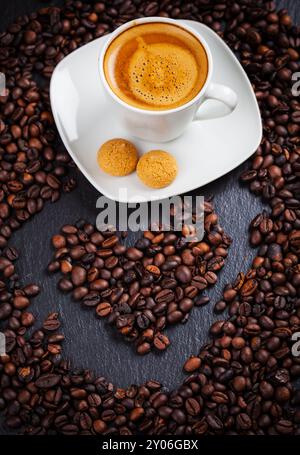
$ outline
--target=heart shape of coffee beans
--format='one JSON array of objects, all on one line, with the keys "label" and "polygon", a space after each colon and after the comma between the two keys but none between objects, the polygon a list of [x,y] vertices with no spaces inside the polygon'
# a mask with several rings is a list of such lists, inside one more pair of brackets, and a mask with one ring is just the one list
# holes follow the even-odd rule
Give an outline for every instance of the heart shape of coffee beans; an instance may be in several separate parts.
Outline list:
[{"label": "heart shape of coffee beans", "polygon": [[64,225],[60,233],[52,237],[52,243],[55,249],[53,260],[48,266],[48,272],[60,271],[62,276],[58,283],[59,290],[66,292],[71,292],[74,300],[81,301],[84,306],[93,308],[98,317],[107,319],[127,341],[134,342],[137,353],[142,355],[151,351],[152,347],[162,352],[171,343],[163,330],[168,326],[186,322],[193,307],[203,305],[209,301],[208,297],[202,296],[203,290],[217,282],[216,273],[223,267],[231,241],[218,224],[218,218],[210,202],[205,202],[205,235],[201,242],[185,242],[181,233],[149,231],[144,232],[142,238],[138,239],[133,247],[126,247],[114,232],[100,232],[91,224],[81,220],[73,225]]}]

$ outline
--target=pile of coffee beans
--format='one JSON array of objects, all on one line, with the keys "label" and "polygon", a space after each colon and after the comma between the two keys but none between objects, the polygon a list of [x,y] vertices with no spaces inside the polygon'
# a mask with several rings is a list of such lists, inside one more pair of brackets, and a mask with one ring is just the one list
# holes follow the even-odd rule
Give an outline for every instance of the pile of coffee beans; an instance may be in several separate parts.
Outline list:
[{"label": "pile of coffee beans", "polygon": [[[300,375],[300,360],[293,336],[300,331],[300,271],[299,260],[300,238],[300,153],[299,120],[300,104],[292,91],[292,74],[299,71],[300,28],[293,25],[286,10],[277,11],[273,0],[220,0],[174,1],[112,0],[90,4],[69,0],[63,8],[45,8],[34,14],[20,18],[0,36],[0,71],[6,72],[9,94],[0,100],[0,180],[1,186],[0,225],[0,314],[7,340],[7,354],[0,359],[0,409],[4,411],[6,425],[16,431],[31,434],[137,434],[233,434],[282,435],[300,434],[300,392],[298,382]],[[252,82],[261,109],[264,136],[249,169],[240,177],[253,193],[262,198],[270,207],[252,221],[250,228],[250,243],[257,248],[257,254],[249,271],[240,273],[235,282],[225,287],[222,299],[215,306],[216,311],[228,310],[228,316],[214,323],[210,330],[211,342],[183,364],[188,376],[182,385],[170,393],[154,381],[120,390],[102,378],[95,378],[90,371],[73,369],[63,357],[60,346],[63,336],[55,331],[60,325],[56,314],[49,315],[42,328],[34,331],[34,317],[28,310],[31,298],[39,291],[36,285],[22,287],[15,271],[16,251],[7,245],[11,232],[30,216],[41,209],[47,199],[56,200],[62,189],[72,189],[74,182],[65,176],[70,159],[59,143],[50,111],[47,83],[40,87],[35,82],[37,74],[45,79],[50,77],[54,67],[69,52],[133,18],[152,15],[199,20],[217,31],[238,55]],[[67,251],[74,247],[65,240],[74,234],[63,233]],[[58,258],[59,267],[66,271],[69,266]],[[144,258],[148,256],[143,249],[136,247]],[[76,227],[75,238],[84,227]],[[57,247],[61,238],[54,239]]]},{"label": "pile of coffee beans", "polygon": [[204,225],[205,235],[201,242],[185,242],[185,238],[174,232],[146,231],[142,238],[138,239],[133,247],[126,248],[114,232],[99,232],[93,225],[81,220],[74,225],[64,225],[60,234],[51,237],[55,251],[53,260],[48,266],[49,272],[60,271],[63,275],[57,286],[63,291],[72,293],[74,300],[81,301],[84,306],[94,308],[97,316],[104,317],[129,341],[135,342],[137,352],[142,355],[148,353],[153,347],[160,351],[166,349],[170,343],[169,338],[162,332],[167,326],[186,322],[193,307],[208,303],[208,298],[201,295],[202,291],[217,281],[216,272],[222,268],[227,254],[227,249],[231,241],[218,224],[218,218],[209,202],[204,203]]}]

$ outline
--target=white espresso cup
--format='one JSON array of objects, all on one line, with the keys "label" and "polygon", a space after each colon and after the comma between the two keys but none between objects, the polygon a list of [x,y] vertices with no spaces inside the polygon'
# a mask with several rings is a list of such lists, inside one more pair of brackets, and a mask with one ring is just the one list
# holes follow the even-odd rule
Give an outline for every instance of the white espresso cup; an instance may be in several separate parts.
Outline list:
[{"label": "white espresso cup", "polygon": [[[116,116],[128,133],[143,140],[154,142],[165,142],[170,141],[180,136],[192,121],[202,121],[197,117],[200,114],[202,103],[208,99],[212,99],[220,101],[229,107],[229,113],[235,109],[238,101],[237,96],[233,89],[224,85],[213,83],[211,81],[213,69],[213,59],[209,47],[201,35],[192,28],[173,19],[157,17],[149,17],[132,20],[124,24],[111,33],[102,49],[99,58],[100,77],[103,85],[112,102]],[[150,22],[173,24],[186,30],[196,37],[206,51],[208,62],[208,72],[206,80],[203,86],[196,96],[188,102],[180,106],[173,109],[161,110],[141,109],[128,104],[122,100],[113,92],[106,79],[104,71],[104,57],[109,46],[117,36],[132,27]]]}]

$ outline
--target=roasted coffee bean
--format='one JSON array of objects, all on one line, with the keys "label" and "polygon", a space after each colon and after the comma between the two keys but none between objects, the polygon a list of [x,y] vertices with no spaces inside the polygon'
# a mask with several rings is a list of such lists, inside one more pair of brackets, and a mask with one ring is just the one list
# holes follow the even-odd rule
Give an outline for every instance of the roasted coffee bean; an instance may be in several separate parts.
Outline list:
[{"label": "roasted coffee bean", "polygon": [[155,348],[161,351],[161,350],[165,350],[169,345],[170,344],[169,340],[167,336],[159,332],[155,334],[154,337],[153,343]]},{"label": "roasted coffee bean", "polygon": [[33,297],[39,294],[40,290],[39,286],[35,284],[28,284],[30,285],[26,285],[23,289],[24,292],[27,297]]},{"label": "roasted coffee bean", "polygon": [[60,375],[52,374],[48,373],[50,374],[46,374],[39,377],[35,382],[36,387],[46,389],[51,388],[55,386],[59,383],[60,379]]},{"label": "roasted coffee bean", "polygon": [[65,247],[66,243],[66,240],[64,236],[60,235],[56,235],[52,237],[52,243],[54,247],[55,248],[57,249]]},{"label": "roasted coffee bean", "polygon": [[89,307],[93,307],[98,305],[101,299],[100,295],[97,293],[91,293],[93,292],[89,293],[84,296],[82,301],[85,306]]},{"label": "roasted coffee bean", "polygon": [[63,278],[59,280],[58,285],[59,289],[64,292],[68,292],[72,290],[73,289],[73,285],[71,281],[67,279]]},{"label": "roasted coffee bean", "polygon": [[179,303],[179,309],[185,313],[186,313],[190,312],[193,307],[194,303],[192,299],[188,298],[183,298]]},{"label": "roasted coffee bean", "polygon": [[163,303],[167,304],[168,303],[172,302],[175,298],[174,292],[172,290],[166,289],[161,291],[155,296],[155,300],[158,304]]},{"label": "roasted coffee bean", "polygon": [[45,320],[43,324],[43,328],[48,331],[55,331],[59,328],[61,324],[59,320],[55,318],[49,318]]},{"label": "roasted coffee bean", "polygon": [[171,324],[173,324],[182,321],[182,320],[184,316],[182,312],[177,310],[174,311],[170,312],[169,312],[167,316],[167,321]]},{"label": "roasted coffee bean", "polygon": [[199,415],[201,411],[201,407],[199,403],[196,399],[192,398],[188,398],[185,403],[185,408],[188,414],[189,415],[194,417],[195,416]]},{"label": "roasted coffee bean", "polygon": [[101,317],[105,317],[109,315],[111,313],[112,309],[111,305],[107,302],[102,302],[96,307],[96,311],[97,315]]},{"label": "roasted coffee bean", "polygon": [[192,278],[192,274],[190,270],[187,266],[183,265],[181,265],[176,268],[175,273],[176,278],[182,283],[186,284],[190,282]]},{"label": "roasted coffee bean", "polygon": [[28,298],[24,296],[20,295],[18,296],[16,296],[13,301],[14,307],[19,310],[22,310],[28,307],[30,303]]},{"label": "roasted coffee bean", "polygon": [[83,285],[86,280],[86,276],[87,276],[86,270],[82,267],[78,266],[73,266],[75,267],[72,267],[71,277],[72,281],[75,286],[79,286]]},{"label": "roasted coffee bean", "polygon": [[193,372],[200,368],[201,363],[201,359],[198,357],[190,357],[185,363],[183,368],[185,369],[183,370],[189,373]]},{"label": "roasted coffee bean", "polygon": [[141,251],[136,248],[128,248],[126,252],[126,257],[131,260],[135,261],[140,260],[143,256],[143,255],[142,251]]}]

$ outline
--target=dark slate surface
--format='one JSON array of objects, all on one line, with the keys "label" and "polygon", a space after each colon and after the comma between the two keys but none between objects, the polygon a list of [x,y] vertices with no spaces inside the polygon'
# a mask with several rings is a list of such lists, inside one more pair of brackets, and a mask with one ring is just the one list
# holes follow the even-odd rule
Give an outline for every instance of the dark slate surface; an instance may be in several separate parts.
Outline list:
[{"label": "dark slate surface", "polygon": [[[255,252],[248,244],[248,224],[263,207],[261,201],[249,193],[247,189],[239,185],[238,177],[246,165],[244,164],[227,175],[208,185],[197,190],[196,195],[214,195],[215,204],[221,223],[225,230],[234,240],[225,266],[219,277],[217,285],[209,292],[211,303],[205,307],[194,309],[187,324],[174,327],[166,331],[172,342],[168,350],[160,354],[151,353],[144,357],[137,356],[132,346],[124,343],[104,321],[96,320],[92,311],[82,309],[78,303],[72,302],[70,296],[64,296],[56,288],[57,276],[48,276],[45,269],[52,255],[50,239],[64,223],[71,223],[82,217],[94,223],[97,213],[95,205],[98,193],[78,171],[78,188],[70,194],[64,195],[56,204],[50,204],[38,215],[13,236],[11,244],[16,246],[21,252],[17,267],[23,283],[35,282],[41,285],[41,294],[35,299],[31,308],[41,322],[50,311],[60,312],[66,339],[64,346],[64,355],[71,359],[73,364],[79,367],[91,368],[99,375],[103,375],[120,387],[135,383],[141,383],[149,378],[161,381],[167,388],[173,388],[180,384],[184,377],[182,366],[186,358],[198,352],[200,347],[208,341],[208,328],[216,317],[212,311],[213,305],[221,296],[223,286],[234,279],[239,271],[247,271]],[[16,16],[33,11],[51,3],[31,0],[0,0],[0,30],[4,29]],[[290,14],[300,23],[300,0],[280,0],[277,5],[289,8]],[[129,234],[127,242],[134,243],[134,235]],[[61,4],[60,0],[52,3]],[[6,432],[3,428],[2,434]]]}]

